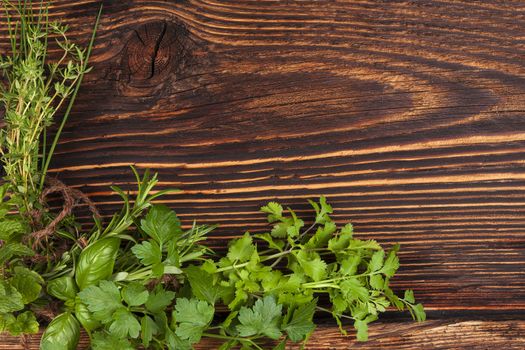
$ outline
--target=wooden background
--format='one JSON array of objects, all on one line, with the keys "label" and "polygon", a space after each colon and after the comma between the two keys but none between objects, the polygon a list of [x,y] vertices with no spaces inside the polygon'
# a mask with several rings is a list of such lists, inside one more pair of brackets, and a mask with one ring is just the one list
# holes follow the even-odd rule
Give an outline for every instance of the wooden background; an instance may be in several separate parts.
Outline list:
[{"label": "wooden background", "polygon": [[[427,308],[429,321],[420,325],[409,322],[408,315],[390,314],[371,328],[371,341],[355,348],[430,349],[525,349],[525,1],[419,0],[409,1],[375,0],[200,0],[132,1],[104,1],[104,12],[92,62],[94,69],[86,78],[77,103],[57,151],[52,171],[64,181],[88,193],[106,214],[117,208],[117,199],[107,187],[111,184],[125,185],[133,180],[128,164],[159,170],[162,187],[177,187],[184,192],[163,198],[189,224],[194,217],[201,223],[220,223],[211,245],[221,249],[227,240],[246,231],[259,232],[267,229],[257,207],[275,198],[309,216],[306,199],[325,194],[333,204],[338,221],[352,220],[360,237],[376,239],[387,246],[401,242],[401,268],[393,283],[396,289],[411,288]],[[101,1],[87,0],[55,0],[51,6],[52,18],[67,18],[73,38],[86,43]],[[330,322],[312,338],[311,349],[347,349],[354,343],[353,338],[336,336]],[[1,46],[7,47],[5,17],[1,19]]]}]

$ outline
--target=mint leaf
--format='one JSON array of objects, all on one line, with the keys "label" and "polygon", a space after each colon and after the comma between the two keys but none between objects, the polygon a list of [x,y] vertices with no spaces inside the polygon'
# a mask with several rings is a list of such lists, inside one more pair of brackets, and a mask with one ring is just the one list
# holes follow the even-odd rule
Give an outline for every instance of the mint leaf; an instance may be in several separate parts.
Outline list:
[{"label": "mint leaf", "polygon": [[215,310],[213,306],[204,301],[195,299],[179,298],[176,301],[175,309],[173,313],[177,324],[175,331],[175,334],[183,340],[188,340],[192,343],[196,343],[200,341],[202,333],[212,320],[214,315]]},{"label": "mint leaf", "polygon": [[182,232],[180,221],[177,216],[176,213],[166,206],[162,205],[154,205],[149,211],[145,218],[141,220],[141,229],[160,244],[163,244],[173,239],[176,239]]},{"label": "mint leaf", "polygon": [[158,243],[154,241],[146,241],[142,243],[136,245],[131,248],[133,253],[140,261],[143,265],[147,266],[151,265],[160,264],[162,260],[162,253],[160,247]]},{"label": "mint leaf", "polygon": [[272,339],[278,339],[281,335],[279,324],[281,319],[282,305],[277,305],[273,296],[267,296],[262,299],[257,300],[251,309],[244,307],[240,308],[238,319],[241,324],[236,326],[237,330],[241,336],[246,337],[257,335],[265,335]]},{"label": "mint leaf", "polygon": [[35,272],[23,267],[18,266],[14,268],[14,273],[10,280],[10,284],[17,289],[22,296],[22,300],[24,304],[28,304],[38,298],[40,294],[42,288],[41,284],[45,283],[44,282],[43,278]]},{"label": "mint leaf", "polygon": [[99,282],[99,286],[89,286],[78,294],[81,300],[93,314],[94,318],[103,322],[103,323],[107,323],[111,322],[113,313],[118,309],[123,307],[120,296],[120,292],[114,282],[104,280]]},{"label": "mint leaf", "polygon": [[38,333],[39,329],[39,324],[36,319],[35,315],[31,311],[27,311],[18,315],[15,321],[9,324],[8,329],[11,335],[18,336],[22,334],[34,334]]},{"label": "mint leaf", "polygon": [[141,328],[140,324],[131,312],[123,308],[121,308],[116,310],[112,316],[114,321],[111,324],[109,328],[109,332],[119,338],[127,338],[128,336],[132,338],[136,338],[139,336]]},{"label": "mint leaf", "polygon": [[6,313],[18,311],[24,308],[23,296],[19,293],[17,289],[12,286],[6,281],[0,280],[0,313]]},{"label": "mint leaf", "polygon": [[137,282],[133,282],[123,288],[122,292],[122,296],[125,302],[130,306],[138,306],[144,304],[148,299],[149,293],[143,285]]},{"label": "mint leaf", "polygon": [[315,299],[308,303],[300,306],[293,311],[292,320],[283,328],[287,333],[289,338],[294,342],[298,342],[302,340],[306,339],[307,335],[311,333],[315,329],[315,325],[312,321],[315,311],[317,304],[317,300]]}]

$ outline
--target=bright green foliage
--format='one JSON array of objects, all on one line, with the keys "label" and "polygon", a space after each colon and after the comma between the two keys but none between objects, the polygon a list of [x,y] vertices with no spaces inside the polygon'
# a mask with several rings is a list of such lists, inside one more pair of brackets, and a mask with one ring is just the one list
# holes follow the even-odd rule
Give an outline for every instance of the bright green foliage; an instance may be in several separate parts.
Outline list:
[{"label": "bright green foliage", "polygon": [[315,325],[312,320],[316,310],[317,302],[316,298],[310,302],[306,304],[300,306],[294,309],[292,307],[288,311],[288,315],[292,309],[293,309],[292,318],[288,323],[283,324],[283,328],[286,332],[291,341],[298,342],[305,339],[308,335],[312,333],[315,328]]},{"label": "bright green foliage", "polygon": [[95,284],[99,281],[108,278],[112,273],[116,258],[120,244],[120,238],[112,237],[99,240],[90,245],[81,252],[76,268],[75,275],[77,284],[81,290],[91,285]]},{"label": "bright green foliage", "polygon": [[73,350],[77,348],[77,344],[80,336],[80,326],[75,317],[71,314],[66,312],[56,317],[48,326],[42,337],[40,348],[42,350],[57,350],[55,349]]},{"label": "bright green foliage", "polygon": [[257,300],[252,308],[243,307],[240,309],[238,319],[240,323],[236,328],[241,336],[246,337],[257,335],[263,335],[273,339],[278,339],[281,335],[280,328],[280,324],[282,309],[282,305],[277,305],[274,298],[270,296],[268,296],[263,299]]},{"label": "bright green foliage", "polygon": [[180,298],[176,300],[176,303],[173,318],[176,323],[175,330],[175,334],[183,340],[187,340],[192,344],[200,341],[203,332],[212,321],[215,311],[213,306],[204,301],[193,299]]}]

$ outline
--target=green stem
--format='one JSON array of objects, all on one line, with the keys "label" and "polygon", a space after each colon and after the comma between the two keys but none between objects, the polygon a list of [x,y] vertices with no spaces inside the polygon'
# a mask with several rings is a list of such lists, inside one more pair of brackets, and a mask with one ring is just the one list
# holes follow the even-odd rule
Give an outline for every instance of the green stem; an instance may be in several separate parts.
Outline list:
[{"label": "green stem", "polygon": [[[266,257],[262,257],[260,261],[262,262],[278,258],[288,254],[292,251],[291,250],[287,250],[282,252],[271,255]],[[222,268],[217,269],[216,272],[222,272],[247,266],[250,262],[247,262],[239,264],[235,264],[231,266],[227,266]]]}]

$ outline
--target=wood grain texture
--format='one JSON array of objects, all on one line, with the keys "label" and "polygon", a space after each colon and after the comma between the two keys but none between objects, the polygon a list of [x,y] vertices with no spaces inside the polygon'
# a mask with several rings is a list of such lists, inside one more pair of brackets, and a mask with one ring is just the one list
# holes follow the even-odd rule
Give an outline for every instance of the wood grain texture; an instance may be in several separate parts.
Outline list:
[{"label": "wood grain texture", "polygon": [[[177,210],[184,222],[220,223],[211,243],[221,251],[226,240],[248,231],[257,232],[268,230],[257,208],[274,198],[310,216],[305,199],[325,194],[333,204],[338,222],[352,221],[360,238],[375,238],[386,245],[401,242],[401,270],[393,282],[395,289],[412,288],[429,311],[476,310],[490,315],[494,310],[518,310],[517,318],[525,319],[525,2],[448,0],[437,1],[363,0],[316,1],[312,0],[162,0],[104,1],[104,12],[92,62],[95,69],[86,78],[77,103],[57,151],[52,170],[64,181],[90,194],[106,215],[118,207],[118,199],[107,187],[114,183],[125,187],[133,180],[128,164],[160,171],[161,187],[177,187],[183,192],[165,197],[163,201]],[[55,0],[51,6],[52,18],[67,18],[74,37],[86,43],[100,0]],[[453,329],[448,348],[454,348],[454,335],[473,342],[478,334],[468,328],[444,326],[443,331]],[[3,16],[0,20],[1,46],[5,48],[7,33]],[[432,338],[433,323],[416,335]],[[480,328],[486,340],[505,341]],[[516,332],[517,342],[523,349],[523,333]],[[412,325],[400,325],[409,334]]]},{"label": "wood grain texture", "polygon": [[[315,350],[342,349],[415,349],[513,349],[522,350],[525,346],[525,321],[478,321],[448,320],[446,321],[429,321],[423,324],[406,323],[400,322],[392,324],[386,323],[377,323],[371,326],[369,342],[363,343],[355,342],[353,336],[346,337],[341,335],[336,327],[320,327],[312,336],[307,349]],[[31,336],[26,339],[24,344],[17,338],[0,335],[0,350],[16,350],[37,349],[40,335]],[[216,349],[220,346],[221,342],[206,342],[195,348],[199,350]],[[78,349],[86,349],[88,345],[87,336],[83,336]],[[290,346],[286,349],[298,349],[298,347]],[[269,349],[271,344],[267,344]]]}]

